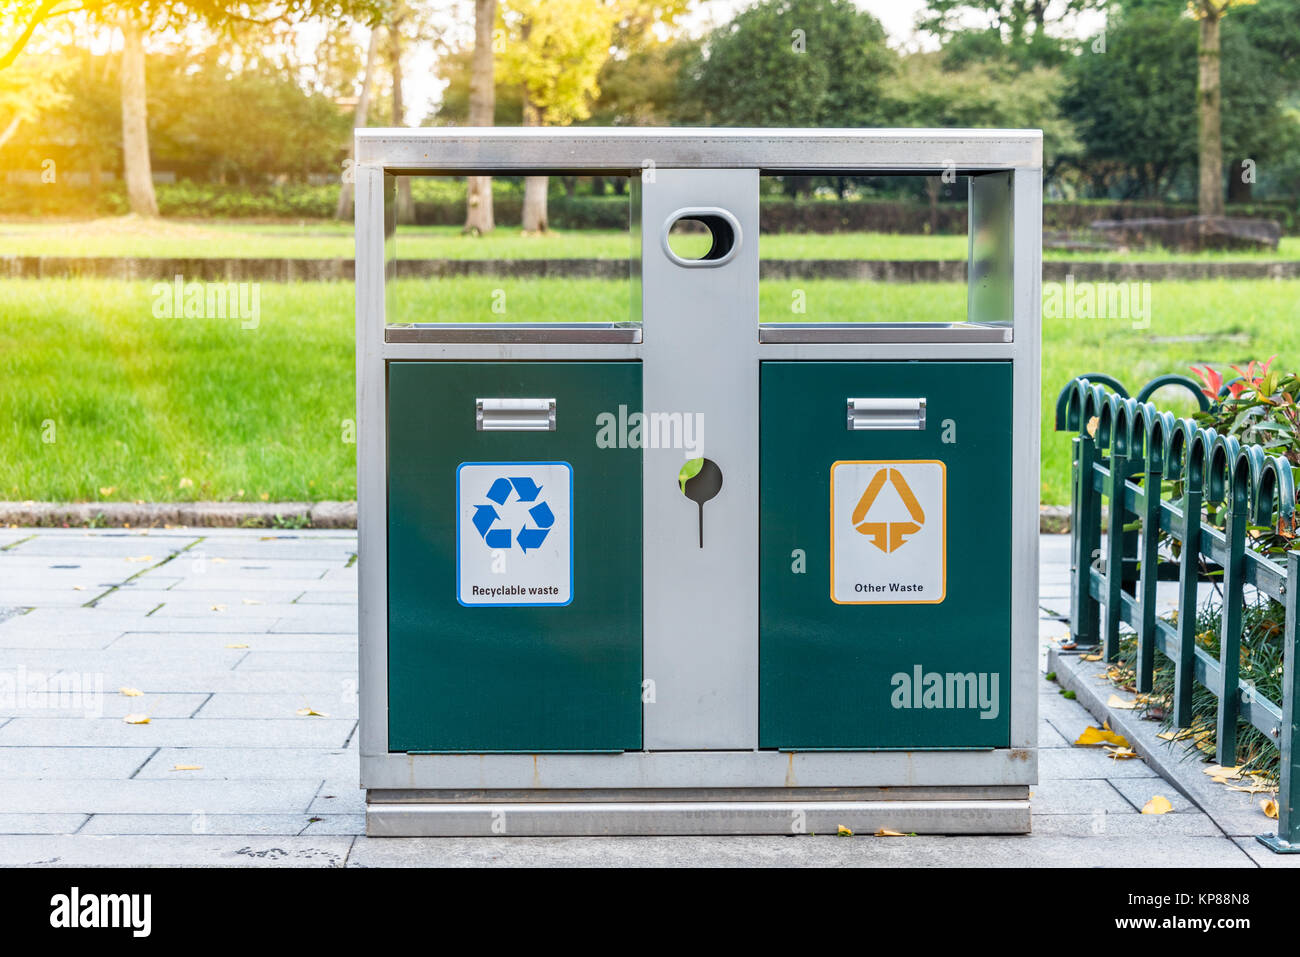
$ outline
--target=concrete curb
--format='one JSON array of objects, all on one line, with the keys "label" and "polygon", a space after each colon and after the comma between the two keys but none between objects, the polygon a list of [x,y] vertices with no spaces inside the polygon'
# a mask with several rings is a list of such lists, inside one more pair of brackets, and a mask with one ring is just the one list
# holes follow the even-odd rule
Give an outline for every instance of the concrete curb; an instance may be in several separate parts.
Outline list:
[{"label": "concrete curb", "polygon": [[1258,805],[1264,796],[1231,791],[1213,781],[1202,772],[1205,765],[1196,752],[1187,750],[1184,742],[1165,741],[1157,736],[1163,729],[1159,721],[1143,719],[1135,711],[1108,707],[1106,703],[1112,693],[1131,698],[1102,677],[1107,669],[1104,662],[1085,662],[1078,654],[1062,652],[1059,648],[1051,647],[1048,655],[1049,669],[1055,672],[1062,687],[1074,691],[1078,702],[1100,722],[1107,721],[1111,729],[1124,736],[1150,767],[1204,813],[1230,837],[1248,837],[1276,832],[1276,822],[1266,817]]},{"label": "concrete curb", "polygon": [[[0,502],[0,526],[41,527],[158,527],[165,526],[210,527],[294,527],[331,529],[356,527],[356,502],[338,501],[270,503],[216,502],[173,503],[132,503],[114,502],[92,503]],[[1069,533],[1070,528],[1070,507],[1045,505],[1040,507],[1040,532],[1051,534]]]},{"label": "concrete curb", "polygon": [[121,502],[83,503],[0,502],[0,524],[28,527],[117,527],[154,528],[166,526],[198,527],[307,528],[356,528],[356,502],[322,501],[315,503],[296,502],[284,503],[203,502],[183,503],[125,503]]}]

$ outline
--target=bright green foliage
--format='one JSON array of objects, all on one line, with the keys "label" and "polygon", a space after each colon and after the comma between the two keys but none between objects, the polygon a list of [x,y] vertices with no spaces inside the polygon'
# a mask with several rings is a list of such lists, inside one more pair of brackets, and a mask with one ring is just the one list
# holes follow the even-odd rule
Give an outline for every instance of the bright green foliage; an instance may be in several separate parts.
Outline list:
[{"label": "bright green foliage", "polygon": [[898,74],[886,82],[884,89],[884,109],[893,125],[921,127],[1002,128],[1037,128],[1043,130],[1045,163],[1050,166],[1059,156],[1077,153],[1080,146],[1070,122],[1063,117],[1057,105],[1063,89],[1061,72],[1045,67],[1034,67],[1021,72],[1009,72],[994,65],[971,64],[958,69],[944,69],[941,54],[915,54],[903,60]]},{"label": "bright green foliage", "polygon": [[702,122],[725,126],[780,127],[864,127],[882,124],[881,79],[895,68],[896,56],[886,45],[884,32],[879,22],[847,0],[768,0],[744,11],[708,37],[707,56],[690,69],[685,96]]},{"label": "bright green foliage", "polygon": [[[1066,66],[1067,86],[1060,103],[1065,115],[1072,121],[1083,144],[1087,170],[1096,186],[1126,198],[1159,197],[1195,177],[1197,150],[1197,26],[1192,20],[1157,9],[1135,11],[1113,19],[1105,37],[1104,52],[1095,52],[1088,46]],[[1278,145],[1295,138],[1295,118],[1284,115],[1277,86],[1279,60],[1255,47],[1244,30],[1228,17],[1222,29],[1222,123],[1225,160],[1249,156],[1264,170],[1273,158],[1282,161],[1286,154]]]},{"label": "bright green foliage", "polygon": [[539,125],[565,125],[588,117],[591,102],[598,93],[597,77],[609,54],[618,7],[600,0],[501,0],[499,20],[505,33],[502,51],[497,55],[497,81],[520,86],[527,102],[537,110]]}]

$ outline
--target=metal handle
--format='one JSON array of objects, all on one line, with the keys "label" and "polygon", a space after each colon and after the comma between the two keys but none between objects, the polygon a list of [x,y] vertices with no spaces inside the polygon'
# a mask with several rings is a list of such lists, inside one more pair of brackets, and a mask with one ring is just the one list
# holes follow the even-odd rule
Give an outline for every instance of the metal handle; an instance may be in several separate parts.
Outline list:
[{"label": "metal handle", "polygon": [[926,426],[926,398],[847,398],[847,428],[852,431],[861,430],[924,430]]},{"label": "metal handle", "polygon": [[554,431],[556,427],[556,399],[549,398],[477,398],[476,403],[476,430],[481,431]]}]

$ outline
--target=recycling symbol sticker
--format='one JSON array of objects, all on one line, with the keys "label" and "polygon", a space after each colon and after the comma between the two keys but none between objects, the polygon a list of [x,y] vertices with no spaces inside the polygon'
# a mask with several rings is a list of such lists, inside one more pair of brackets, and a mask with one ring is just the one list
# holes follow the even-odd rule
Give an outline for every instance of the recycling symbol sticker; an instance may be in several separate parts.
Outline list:
[{"label": "recycling symbol sticker", "polygon": [[508,606],[565,605],[572,601],[573,540],[572,515],[572,467],[567,462],[466,462],[457,468],[457,600],[465,606]]},{"label": "recycling symbol sticker", "polygon": [[890,461],[841,461],[833,463],[830,474],[831,520],[830,538],[831,600],[839,604],[902,604],[943,602],[946,592],[946,465],[940,460],[894,460]]},{"label": "recycling symbol sticker", "polygon": [[489,549],[507,549],[512,547],[512,530],[507,527],[495,527],[501,517],[497,509],[506,505],[513,493],[519,503],[536,503],[528,508],[527,514],[534,523],[534,527],[522,526],[513,536],[513,540],[524,553],[542,545],[555,521],[554,515],[546,501],[537,501],[542,488],[530,476],[498,477],[487,492],[486,497],[492,504],[481,504],[475,507],[473,523]]}]

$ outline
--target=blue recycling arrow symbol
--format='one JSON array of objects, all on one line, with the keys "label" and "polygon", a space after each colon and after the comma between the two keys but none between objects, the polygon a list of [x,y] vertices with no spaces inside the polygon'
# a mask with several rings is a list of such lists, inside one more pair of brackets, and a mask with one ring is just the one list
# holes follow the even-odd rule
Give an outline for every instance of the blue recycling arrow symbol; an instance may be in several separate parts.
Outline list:
[{"label": "blue recycling arrow symbol", "polygon": [[529,527],[526,519],[523,527],[513,537],[525,554],[531,549],[536,549],[543,544],[555,522],[555,517],[546,501],[537,501],[542,489],[531,477],[520,477],[499,477],[492,483],[485,497],[495,504],[476,505],[472,522],[487,546],[493,549],[507,549],[511,547],[512,531],[508,528],[494,528],[495,524],[501,517],[495,506],[506,506],[512,490],[520,503],[537,502],[529,508],[527,513],[536,526]]}]

